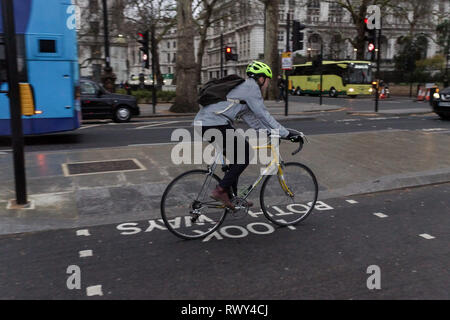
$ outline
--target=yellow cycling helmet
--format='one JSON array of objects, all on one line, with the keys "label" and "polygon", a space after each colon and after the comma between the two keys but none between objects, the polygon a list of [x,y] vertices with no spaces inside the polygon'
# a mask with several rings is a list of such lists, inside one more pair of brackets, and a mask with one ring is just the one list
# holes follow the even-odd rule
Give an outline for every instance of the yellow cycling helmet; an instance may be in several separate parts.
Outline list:
[{"label": "yellow cycling helmet", "polygon": [[247,75],[252,77],[257,76],[264,76],[268,78],[272,79],[273,76],[271,68],[266,64],[262,62],[257,61],[253,61],[247,68]]}]

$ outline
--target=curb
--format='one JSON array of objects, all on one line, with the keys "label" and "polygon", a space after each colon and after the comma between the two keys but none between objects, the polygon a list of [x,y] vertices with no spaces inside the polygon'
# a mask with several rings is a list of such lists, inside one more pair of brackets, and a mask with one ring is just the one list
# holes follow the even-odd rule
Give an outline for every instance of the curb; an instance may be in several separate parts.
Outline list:
[{"label": "curb", "polygon": [[420,114],[421,115],[433,113],[433,111],[432,110],[428,111],[423,111],[419,110],[416,112],[379,112],[377,113],[373,111],[366,111],[368,112],[360,111],[354,111],[356,112],[348,111],[347,113],[348,115],[365,116],[375,116],[379,115],[388,116],[403,116],[416,115]]}]

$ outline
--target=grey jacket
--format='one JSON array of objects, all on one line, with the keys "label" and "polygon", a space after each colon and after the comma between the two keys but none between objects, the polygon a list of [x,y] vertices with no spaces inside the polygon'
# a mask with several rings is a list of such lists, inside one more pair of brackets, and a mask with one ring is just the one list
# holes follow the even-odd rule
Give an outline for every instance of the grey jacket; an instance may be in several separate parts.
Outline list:
[{"label": "grey jacket", "polygon": [[[225,125],[237,119],[235,118],[241,118],[252,128],[257,130],[262,129],[278,129],[282,137],[288,137],[289,131],[276,121],[270,114],[264,104],[260,88],[254,79],[249,78],[243,83],[232,90],[227,97],[229,101],[218,102],[201,109],[196,116],[194,121],[194,125],[213,126]],[[241,104],[240,101],[246,101],[246,104]]]}]

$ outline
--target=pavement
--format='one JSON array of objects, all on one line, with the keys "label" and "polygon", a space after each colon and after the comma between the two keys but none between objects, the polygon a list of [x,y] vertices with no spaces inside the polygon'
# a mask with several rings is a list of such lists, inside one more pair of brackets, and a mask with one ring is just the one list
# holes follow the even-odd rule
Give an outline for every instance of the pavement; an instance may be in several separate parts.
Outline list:
[{"label": "pavement", "polygon": [[[285,103],[282,101],[279,102],[275,101],[267,101],[266,106],[271,114],[278,120],[287,120],[312,119],[310,113],[335,111],[344,109],[342,107],[335,105],[322,105],[314,103],[308,103],[292,101],[289,102],[289,117],[285,117]],[[155,113],[153,113],[153,105],[149,104],[140,104],[141,113],[140,117],[148,118],[157,117],[155,118],[164,117],[180,117],[195,116],[195,113],[174,113],[169,111],[171,104],[161,103],[162,104],[157,104]]]},{"label": "pavement", "polygon": [[[407,108],[394,105],[392,99],[388,100],[380,100],[380,107],[377,113],[373,110],[364,111],[359,108],[355,110],[335,104],[325,104],[313,103],[306,101],[295,101],[294,99],[289,101],[288,111],[290,116],[285,117],[285,105],[284,101],[266,101],[266,106],[269,111],[278,121],[289,120],[299,120],[303,119],[308,120],[314,118],[316,113],[339,111],[347,109],[347,114],[354,115],[388,115],[392,116],[399,115],[414,115],[427,114],[433,112],[433,110],[429,103],[417,103],[412,107]],[[195,113],[175,113],[169,111],[171,104],[165,103],[161,103],[156,106],[156,113],[153,113],[153,105],[149,104],[143,104],[139,105],[141,112],[141,117],[146,118],[175,117],[190,117],[195,116]],[[387,108],[385,101],[392,103]]]},{"label": "pavement", "polygon": [[[193,168],[201,168],[205,166],[175,165],[170,158],[175,143],[92,149],[28,152],[26,158],[28,190],[34,209],[30,210],[7,210],[8,201],[15,197],[13,172],[11,168],[12,156],[10,152],[0,153],[0,234],[8,234],[119,223],[126,221],[160,219],[159,205],[162,193],[170,181],[180,174]],[[294,146],[288,143],[281,144],[281,153],[286,161],[299,161],[309,166],[316,174],[320,187],[319,200],[403,188],[450,182],[450,151],[449,136],[445,134],[404,130],[386,130],[380,131],[314,135],[309,137],[310,142],[299,156],[291,157]],[[95,161],[119,160],[136,159],[140,167],[135,171],[126,171],[70,176],[65,175],[64,164]],[[252,183],[259,174],[259,166],[251,166],[242,177],[241,184]],[[251,199],[257,201],[259,194],[257,189]]]}]

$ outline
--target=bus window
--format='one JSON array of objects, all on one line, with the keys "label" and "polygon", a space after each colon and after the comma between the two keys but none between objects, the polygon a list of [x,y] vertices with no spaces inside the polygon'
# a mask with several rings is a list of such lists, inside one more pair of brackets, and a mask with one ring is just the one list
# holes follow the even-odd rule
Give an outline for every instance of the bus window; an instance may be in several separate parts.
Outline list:
[{"label": "bus window", "polygon": [[3,38],[0,34],[0,83],[5,82],[7,82],[6,63],[5,51],[5,47],[3,42]]},{"label": "bus window", "polygon": [[[26,68],[25,45],[25,40],[23,35],[16,34],[17,50],[17,62],[18,66],[19,82],[28,82],[27,72]],[[3,35],[0,35],[0,82],[7,82],[6,58],[4,41],[3,39]]]},{"label": "bus window", "polygon": [[369,65],[356,65],[348,68],[348,83],[351,84],[371,84],[372,82],[372,71]]},{"label": "bus window", "polygon": [[39,40],[39,52],[42,53],[56,53],[56,40],[41,40],[43,39]]}]

